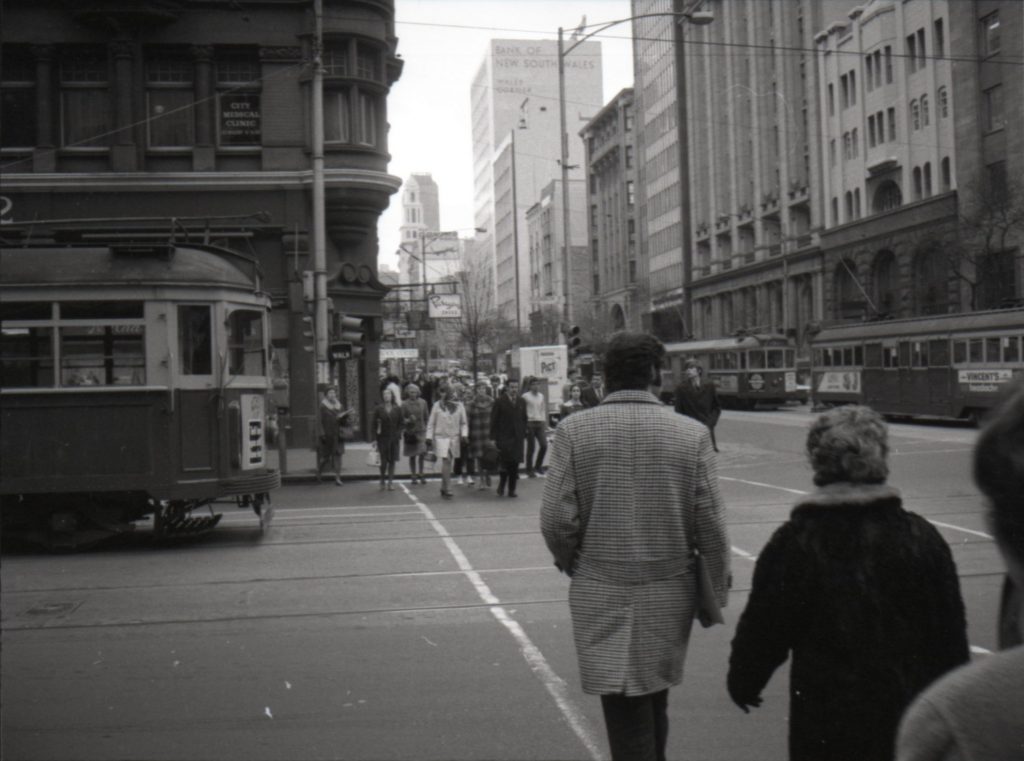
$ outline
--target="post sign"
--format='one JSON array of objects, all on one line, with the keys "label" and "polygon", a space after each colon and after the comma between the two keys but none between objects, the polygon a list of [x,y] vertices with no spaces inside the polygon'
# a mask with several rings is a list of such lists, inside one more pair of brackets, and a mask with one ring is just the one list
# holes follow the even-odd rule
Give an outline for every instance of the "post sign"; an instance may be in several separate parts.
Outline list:
[{"label": "post sign", "polygon": [[221,146],[244,146],[259,145],[262,139],[261,96],[257,93],[233,93],[220,96],[219,126],[220,142]]},{"label": "post sign", "polygon": [[399,348],[394,348],[390,349],[380,349],[380,358],[382,361],[391,359],[414,360],[419,358],[419,354],[418,349],[412,348],[405,349]]}]

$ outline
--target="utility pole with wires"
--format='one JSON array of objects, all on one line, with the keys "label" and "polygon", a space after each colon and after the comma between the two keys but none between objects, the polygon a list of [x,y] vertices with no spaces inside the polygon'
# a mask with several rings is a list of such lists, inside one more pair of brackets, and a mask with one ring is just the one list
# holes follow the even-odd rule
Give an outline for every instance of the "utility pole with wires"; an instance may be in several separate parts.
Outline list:
[{"label": "utility pole with wires", "polygon": [[315,26],[313,39],[312,82],[312,232],[314,279],[314,320],[316,379],[317,385],[331,382],[328,354],[329,337],[327,292],[324,166],[323,62],[323,13],[322,0],[313,0]]}]

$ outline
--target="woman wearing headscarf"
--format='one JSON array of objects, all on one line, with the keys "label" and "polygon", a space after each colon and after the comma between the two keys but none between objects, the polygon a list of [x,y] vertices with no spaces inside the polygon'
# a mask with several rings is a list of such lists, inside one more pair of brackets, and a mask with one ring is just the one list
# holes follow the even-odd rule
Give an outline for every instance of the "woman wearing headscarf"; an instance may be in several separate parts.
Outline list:
[{"label": "woman wearing headscarf", "polygon": [[344,440],[342,436],[342,428],[347,425],[346,418],[351,414],[352,410],[343,410],[336,388],[332,387],[327,389],[319,407],[319,420],[321,432],[318,444],[317,459],[317,480],[319,481],[325,467],[330,464],[335,472],[335,484],[339,486],[343,485],[341,478],[342,459],[344,452]]},{"label": "woman wearing headscarf", "polygon": [[935,679],[968,659],[965,613],[956,570],[948,544],[927,520],[903,508],[898,490],[887,485],[887,427],[879,414],[864,406],[846,406],[827,411],[812,424],[806,446],[818,490],[800,501],[757,558],[750,598],[735,630],[727,682],[731,698],[744,712],[761,704],[760,693],[774,672],[791,654],[789,744],[790,761],[892,761],[899,718],[913,698]]},{"label": "woman wearing headscarf", "polygon": [[412,485],[418,482],[425,484],[424,469],[424,459],[426,452],[426,428],[428,417],[428,409],[426,401],[420,397],[420,388],[414,382],[406,385],[406,399],[401,406],[404,422],[403,445],[403,455],[408,458]]},{"label": "woman wearing headscarf", "polygon": [[491,475],[484,463],[485,448],[491,437],[490,432],[491,411],[495,401],[488,392],[489,384],[483,380],[476,384],[476,394],[467,406],[467,410],[469,426],[469,443],[467,459],[470,465],[469,470],[473,471],[472,465],[475,460],[478,481],[477,490],[486,490],[491,484]]},{"label": "woman wearing headscarf", "polygon": [[439,388],[439,400],[434,404],[427,424],[426,441],[428,448],[432,447],[442,464],[442,474],[441,495],[447,499],[453,496],[450,490],[450,480],[453,460],[459,456],[467,441],[469,431],[464,407],[452,399],[452,390],[446,385]]},{"label": "woman wearing headscarf", "polygon": [[390,386],[386,386],[381,393],[382,400],[374,409],[371,416],[370,429],[374,436],[380,459],[380,489],[394,490],[393,481],[395,464],[398,458],[403,424],[402,411]]}]

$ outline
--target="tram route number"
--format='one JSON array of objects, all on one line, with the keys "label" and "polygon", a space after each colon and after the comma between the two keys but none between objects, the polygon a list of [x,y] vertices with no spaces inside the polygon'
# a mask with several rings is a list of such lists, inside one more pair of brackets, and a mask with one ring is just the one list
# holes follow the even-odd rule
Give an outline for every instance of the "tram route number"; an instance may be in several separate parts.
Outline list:
[{"label": "tram route number", "polygon": [[263,396],[258,394],[242,394],[240,401],[242,414],[243,454],[242,469],[253,469],[263,467],[265,463],[265,402]]}]

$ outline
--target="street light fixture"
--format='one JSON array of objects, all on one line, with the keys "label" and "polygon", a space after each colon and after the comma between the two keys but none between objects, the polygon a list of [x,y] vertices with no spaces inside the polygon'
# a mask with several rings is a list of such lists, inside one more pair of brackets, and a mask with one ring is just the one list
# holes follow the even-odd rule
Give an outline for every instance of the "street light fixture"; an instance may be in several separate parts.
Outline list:
[{"label": "street light fixture", "polygon": [[[592,31],[577,37],[578,33],[588,27],[582,25],[574,32],[572,43],[566,48],[564,41],[564,28],[558,27],[558,59],[560,142],[560,158],[562,193],[563,235],[563,314],[566,322],[571,321],[570,298],[570,217],[568,184],[569,160],[569,148],[566,117],[565,76],[565,57],[585,41],[619,24],[647,18],[675,17],[680,25],[684,22],[697,26],[704,26],[714,22],[714,14],[710,11],[695,10],[704,0],[695,0],[689,3],[689,10],[640,14],[595,25]],[[687,148],[684,146],[680,153],[681,186],[686,189],[688,173],[686,165]],[[681,54],[677,54],[678,66],[678,81],[685,84],[685,62]],[[685,95],[681,107],[681,126],[685,130]],[[686,5],[685,0],[673,0],[673,4],[679,7]]]}]

